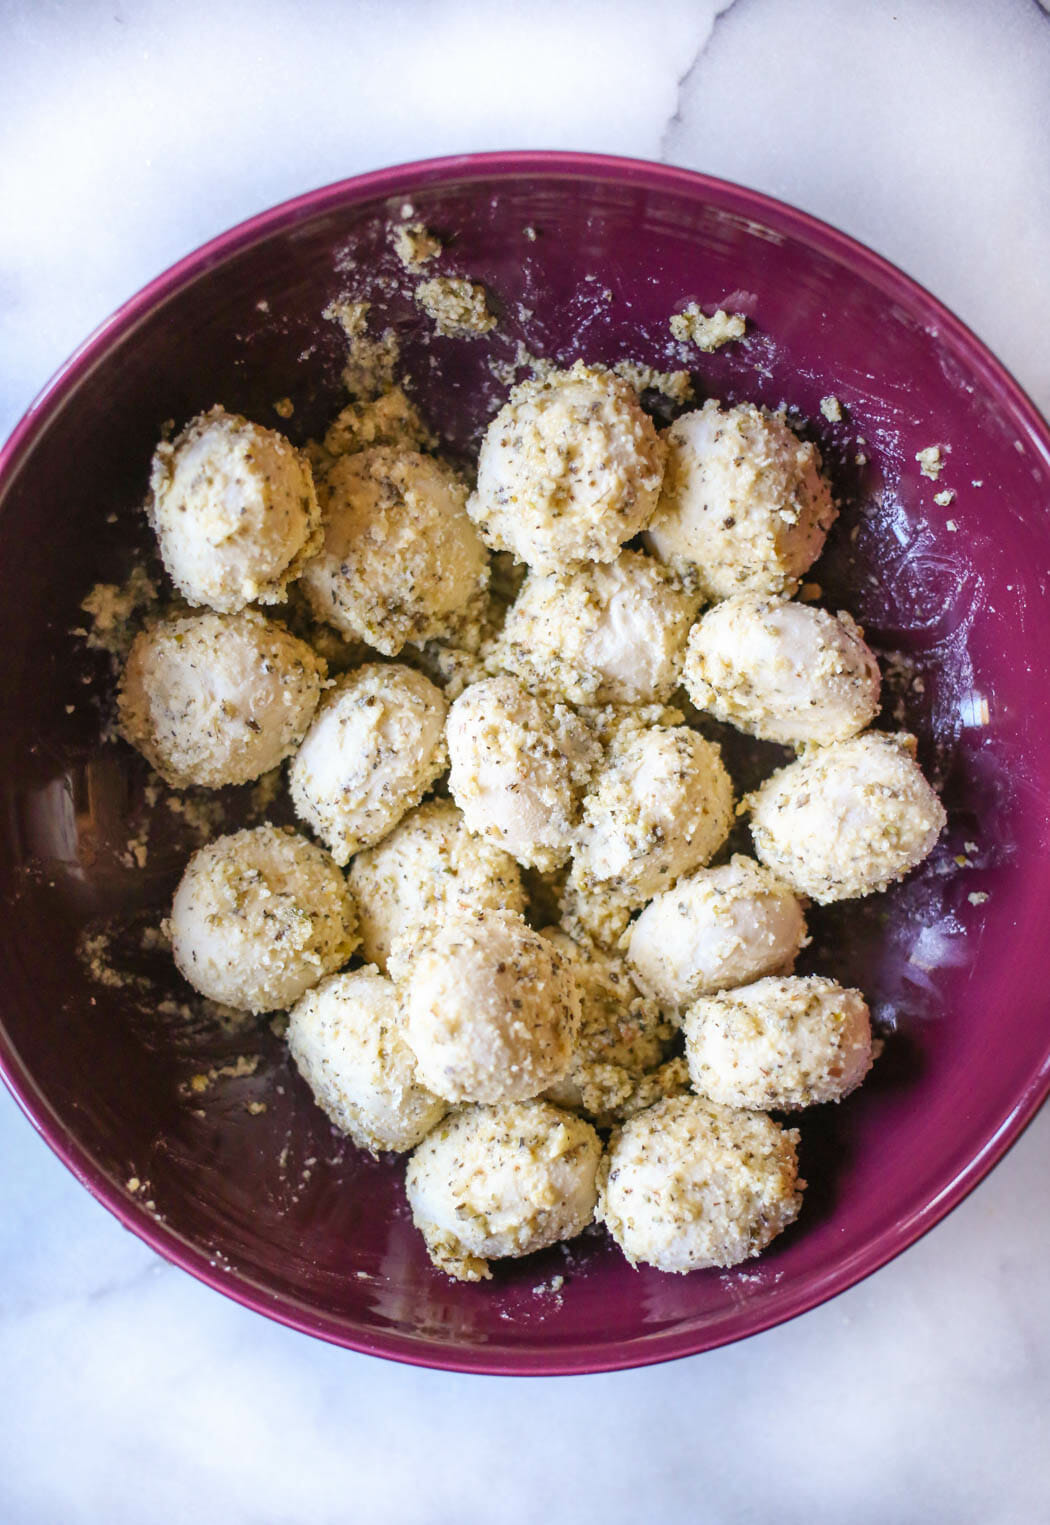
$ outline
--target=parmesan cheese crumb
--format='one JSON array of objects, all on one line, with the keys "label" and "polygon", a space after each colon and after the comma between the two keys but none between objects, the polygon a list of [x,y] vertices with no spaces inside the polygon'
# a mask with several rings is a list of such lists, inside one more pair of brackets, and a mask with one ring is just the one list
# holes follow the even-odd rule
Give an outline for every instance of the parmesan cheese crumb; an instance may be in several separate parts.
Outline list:
[{"label": "parmesan cheese crumb", "polygon": [[395,253],[405,269],[411,272],[417,272],[429,261],[441,253],[442,249],[441,241],[420,222],[398,225],[392,235],[392,242]]},{"label": "parmesan cheese crumb", "polygon": [[971,892],[967,897],[970,904],[975,906],[979,906],[985,903],[990,898],[987,892]]},{"label": "parmesan cheese crumb", "polygon": [[81,609],[91,617],[91,626],[85,635],[87,645],[92,649],[103,650],[113,655],[122,656],[129,650],[134,636],[137,612],[155,603],[158,595],[157,586],[139,564],[133,568],[123,584],[97,583],[80,604]]},{"label": "parmesan cheese crumb", "polygon": [[944,464],[940,447],[936,445],[924,448],[915,454],[915,459],[919,462],[922,475],[934,480],[938,478]]},{"label": "parmesan cheese crumb", "polygon": [[820,400],[820,410],[826,420],[833,422],[839,422],[843,420],[844,414],[841,402],[836,396],[829,394]]},{"label": "parmesan cheese crumb", "polygon": [[693,303],[669,319],[669,326],[673,337],[682,342],[691,342],[706,353],[711,353],[728,343],[744,336],[746,329],[746,319],[740,314],[729,314],[721,307],[710,318],[704,314],[697,304]]},{"label": "parmesan cheese crumb", "polygon": [[946,489],[934,495],[934,502],[940,506],[948,506],[955,500],[956,494],[954,490]]},{"label": "parmesan cheese crumb", "polygon": [[495,327],[496,319],[490,311],[484,286],[459,277],[437,277],[416,287],[414,295],[416,301],[434,322],[439,335],[446,337],[471,338],[487,332]]},{"label": "parmesan cheese crumb", "polygon": [[621,360],[611,367],[612,372],[626,381],[640,394],[647,390],[655,390],[675,403],[684,404],[692,400],[694,395],[692,379],[689,372],[685,369],[668,372],[663,372],[630,360]]},{"label": "parmesan cheese crumb", "polygon": [[399,351],[395,332],[389,327],[377,338],[370,337],[365,328],[371,304],[366,301],[356,301],[343,294],[331,302],[323,311],[323,317],[342,326],[347,342],[347,356],[343,373],[344,384],[352,396],[366,400],[375,398],[392,388]]}]

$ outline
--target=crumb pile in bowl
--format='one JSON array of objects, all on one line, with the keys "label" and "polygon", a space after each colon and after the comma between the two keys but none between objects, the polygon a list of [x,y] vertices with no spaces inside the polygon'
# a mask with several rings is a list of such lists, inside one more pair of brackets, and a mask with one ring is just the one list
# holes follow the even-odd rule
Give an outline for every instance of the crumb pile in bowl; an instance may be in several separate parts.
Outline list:
[{"label": "crumb pile in bowl", "polygon": [[[122,427],[91,409],[88,370],[67,376],[7,492],[4,534],[42,493],[84,527],[79,559],[22,550],[8,745],[9,988],[5,1065],[61,1153],[146,1238],[209,1281],[298,1326],[382,1354],[488,1370],[587,1370],[700,1349],[791,1315],[879,1264],[963,1192],[1032,1102],[1041,1071],[1026,956],[979,930],[1028,917],[1040,875],[1022,827],[1042,697],[1001,648],[1019,599],[1031,624],[1044,552],[1039,526],[1013,513],[1044,469],[1037,427],[1001,373],[943,313],[939,334],[917,319],[928,299],[844,240],[758,198],[670,172],[604,167],[588,188],[567,169],[537,182],[533,170],[414,187],[411,213],[394,177],[291,208],[144,298],[102,348]],[[289,441],[282,490],[255,494],[266,535],[224,536],[224,554],[154,559],[138,507],[158,437],[160,483],[176,478],[177,437],[195,419],[192,447],[223,434],[226,486],[252,478],[271,434]],[[434,1011],[481,1008],[466,965],[488,970],[495,943],[552,992],[502,1094],[484,1045],[450,1045]],[[782,586],[749,585],[716,542],[689,566],[711,490],[742,500],[740,465],[766,450],[759,483],[784,464],[764,439],[774,419],[794,440],[791,512],[771,539],[745,514],[737,538]],[[603,386],[641,400],[633,438],[569,454],[600,497],[620,494],[621,536],[558,485],[567,452],[543,455],[551,487],[529,520],[506,511],[546,443],[603,414]],[[258,892],[278,840],[303,842],[282,869],[286,890],[306,872],[326,907],[319,921],[279,888],[280,958],[243,944],[253,989],[229,975],[239,950],[215,930],[216,894],[241,901],[249,931],[278,907]],[[656,1117],[663,1149],[765,1161],[745,1192],[754,1218],[697,1209],[696,1177],[649,1175]],[[867,792],[917,808],[926,825],[881,835],[840,805],[862,774]],[[669,1242],[625,1208],[624,1175],[704,1230]],[[494,790],[477,748],[489,736],[505,773],[525,741],[549,768],[544,784]],[[339,760],[366,755],[373,710],[392,727],[353,787],[363,807],[347,819]],[[539,1180],[501,1172],[501,1140],[515,1133],[545,1162]],[[742,906],[728,952],[682,932]],[[486,1163],[481,1206],[451,1167],[475,1146]],[[118,716],[106,695],[138,629],[144,632]],[[523,416],[487,450],[486,431],[516,385]],[[776,945],[786,952],[754,1006],[754,955]],[[580,361],[590,399],[575,411],[556,379]],[[587,1221],[594,1192],[634,1271],[600,1226],[551,1245]],[[354,1088],[331,1064],[334,1032],[354,1042]],[[464,1286],[429,1264],[412,1213],[446,1268],[493,1278]],[[882,1056],[844,1105],[825,1104],[864,1078],[868,1013]],[[629,803],[674,797],[679,833]],[[917,871],[939,823],[921,774],[944,795],[949,825]],[[171,919],[182,964],[208,983],[195,989],[175,972],[164,924]],[[646,425],[681,456],[673,472],[653,461]],[[85,600],[86,654],[69,657],[75,606]],[[201,858],[183,897],[188,860],[236,838],[226,863]],[[368,577],[342,576],[350,545],[370,556]],[[795,1168],[776,1143],[798,1127],[799,1222]],[[839,516],[830,527],[818,486],[823,473]],[[716,1269],[772,1241],[747,1269]],[[613,1138],[621,1171],[595,1156]]]}]

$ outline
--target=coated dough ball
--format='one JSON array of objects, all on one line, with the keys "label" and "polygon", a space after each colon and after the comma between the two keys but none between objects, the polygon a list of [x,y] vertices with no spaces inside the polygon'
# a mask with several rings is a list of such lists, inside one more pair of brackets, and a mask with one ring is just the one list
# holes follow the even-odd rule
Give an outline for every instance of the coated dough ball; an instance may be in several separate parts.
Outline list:
[{"label": "coated dough ball", "polygon": [[695,706],[761,739],[792,745],[825,744],[848,739],[869,724],[879,709],[880,674],[876,659],[863,640],[863,633],[848,614],[832,615],[821,609],[782,600],[747,594],[732,596],[708,611],[690,631],[682,681]]},{"label": "coated dough ball", "polygon": [[172,444],[161,443],[153,457],[149,514],[164,564],[175,585],[192,606],[206,605],[220,612],[236,612],[252,602],[275,603],[285,600],[287,587],[320,544],[320,513],[309,465],[283,436],[216,407],[191,422]]},{"label": "coated dough ball", "polygon": [[699,997],[748,983],[772,972],[789,970],[806,938],[806,924],[798,898],[767,869],[744,856],[735,855],[729,863],[699,872],[654,898],[643,910],[631,928],[627,959],[640,985],[669,1010],[679,1012]]},{"label": "coated dough ball", "polygon": [[596,1194],[595,1179],[603,1147],[590,1124],[541,1100],[465,1108],[440,1123],[415,1151],[407,1166],[406,1187],[414,1223],[423,1236],[432,1261],[451,1277],[474,1282],[490,1276],[488,1260],[523,1256],[578,1234],[593,1221]]},{"label": "coated dough ball", "polygon": [[612,1121],[632,1098],[642,1076],[659,1066],[674,1030],[663,1018],[656,1002],[641,995],[621,958],[573,939],[555,927],[543,933],[558,948],[571,967],[579,992],[581,1012],[580,1029],[567,1073],[544,1093],[547,1100],[571,1110],[581,1110],[600,1125]]},{"label": "coated dough ball", "polygon": [[666,431],[669,453],[662,493],[648,530],[649,544],[662,561],[682,569],[693,568],[703,594],[716,600],[741,592],[776,593],[794,585],[819,555],[836,512],[815,444],[800,441],[780,416],[771,415],[748,403],[723,410],[711,399],[702,408],[683,415]]},{"label": "coated dough ball", "polygon": [[684,589],[679,579],[651,557],[626,550],[612,563],[587,565],[574,574],[531,572],[507,616],[493,659],[528,685],[581,705],[665,702],[678,682],[685,639],[698,608],[698,597]]},{"label": "coated dough ball", "polygon": [[751,829],[757,854],[788,886],[822,904],[860,897],[885,889],[929,855],[947,819],[942,805],[916,763],[914,737],[870,732],[850,740],[815,750],[775,773],[750,797]]},{"label": "coated dough ball", "polygon": [[580,1002],[574,979],[565,958],[519,916],[507,911],[461,912],[454,912],[403,970],[408,1040],[416,1056],[421,1083],[450,1101],[493,1102],[533,1098],[566,1072],[580,1024]]},{"label": "coated dough ball", "polygon": [[616,376],[577,362],[571,369],[521,383],[487,429],[480,449],[476,489],[467,509],[488,546],[509,551],[533,568],[555,572],[586,561],[614,561],[622,545],[646,525],[656,504],[663,471],[663,446],[630,385]]},{"label": "coated dough ball", "polygon": [[121,677],[118,704],[121,732],[171,787],[202,786],[212,788],[249,782],[280,764],[298,745],[312,720],[326,675],[326,665],[307,644],[253,610],[230,615],[206,613],[162,619],[137,635]]},{"label": "coated dough ball", "polygon": [[448,716],[447,739],[450,761],[449,789],[472,831],[506,850],[521,863],[549,872],[568,856],[578,812],[579,783],[593,756],[593,745],[582,724],[562,708],[550,709],[525,691],[515,679],[503,675],[471,685],[455,701]]},{"label": "coated dough ball", "polygon": [[389,446],[380,446],[339,458],[326,475],[323,499],[324,546],[304,570],[302,582],[315,614],[348,637],[364,641],[387,656],[396,656],[407,642],[417,643],[448,633],[459,615],[487,583],[487,555],[465,511],[465,488],[451,472],[429,456]]},{"label": "coated dough ball", "polygon": [[348,877],[360,918],[362,956],[385,970],[395,943],[410,958],[416,946],[452,909],[525,911],[525,898],[518,865],[508,853],[468,831],[462,812],[449,800],[434,799],[411,811],[387,838],[354,858]]},{"label": "coated dough ball", "polygon": [[797,1176],[798,1131],[781,1128],[763,1113],[734,1111],[696,1096],[683,1096],[663,1101],[631,1118],[611,1139],[599,1173],[599,1196],[596,1217],[605,1224],[631,1264],[645,1263],[667,1272],[684,1273],[704,1268],[733,1266],[759,1253],[798,1216],[805,1184]]},{"label": "coated dough ball", "polygon": [[381,840],[420,799],[447,764],[443,732],[448,707],[441,692],[421,674],[399,664],[368,664],[343,677],[327,694],[289,769],[290,793],[297,813],[327,845],[337,863],[345,865],[354,853]]},{"label": "coated dough ball", "polygon": [[626,902],[637,906],[673,885],[681,876],[707,863],[726,838],[733,818],[733,785],[722,763],[720,749],[689,728],[656,726],[639,731],[622,748],[616,747],[584,800],[582,820],[573,854],[572,881],[584,892],[598,884],[623,896]]},{"label": "coated dough ball", "polygon": [[859,990],[844,988],[829,977],[767,977],[737,990],[699,999],[688,1011],[683,1022],[691,1080],[698,1092],[726,1106],[754,1109],[794,1110],[840,1099],[859,1086],[872,1064],[870,1012]]},{"label": "coated dough ball", "polygon": [[373,1152],[413,1149],[446,1113],[447,1104],[418,1083],[414,1057],[405,1040],[399,997],[395,986],[374,968],[369,967],[329,976],[297,1002],[290,1013],[287,1037],[292,1057],[319,1105],[337,1128],[348,1134],[358,1146]]},{"label": "coated dough ball", "polygon": [[266,825],[217,838],[191,856],[175,894],[169,925],[174,960],[182,975],[203,995],[228,1006],[256,1013],[288,1008],[325,975],[342,966],[357,945],[355,910],[341,873],[328,853],[294,832]]}]

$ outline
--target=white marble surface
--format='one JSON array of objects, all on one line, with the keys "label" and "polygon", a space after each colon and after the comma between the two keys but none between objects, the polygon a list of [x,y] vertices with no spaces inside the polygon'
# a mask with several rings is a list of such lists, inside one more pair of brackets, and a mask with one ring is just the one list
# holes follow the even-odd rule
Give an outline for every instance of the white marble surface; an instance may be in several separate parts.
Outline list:
[{"label": "white marble surface", "polygon": [[[755,185],[841,225],[904,266],[970,321],[1050,412],[1050,20],[1039,0],[656,0],[416,1],[0,0],[0,435],[86,331],[159,269],[226,226],[288,195],[369,167],[451,151],[532,146],[595,149],[670,160]],[[748,1343],[669,1366],[613,1376],[520,1382],[415,1371],[325,1347],[246,1313],[155,1258],[75,1185],[4,1094],[0,1107],[0,1514],[6,1525],[222,1521],[229,1525],[550,1521],[874,1522],[1032,1523],[1050,1516],[1047,1415],[1050,1404],[1050,1113],[1044,1111],[1004,1163],[954,1215],[901,1259],[832,1304]]]}]

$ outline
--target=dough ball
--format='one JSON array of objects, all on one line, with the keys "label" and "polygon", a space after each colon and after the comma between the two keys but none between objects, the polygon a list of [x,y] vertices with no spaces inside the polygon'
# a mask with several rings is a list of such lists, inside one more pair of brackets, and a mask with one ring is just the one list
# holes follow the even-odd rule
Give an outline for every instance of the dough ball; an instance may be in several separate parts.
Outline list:
[{"label": "dough ball", "polygon": [[769,977],[732,991],[699,999],[687,1012],[684,1021],[687,1060],[693,1085],[700,1093],[723,1105],[748,1109],[793,1110],[840,1099],[859,1086],[872,1064],[869,1010],[859,990],[844,988],[830,978],[814,977]]},{"label": "dough ball", "polygon": [[631,1118],[612,1136],[599,1173],[599,1199],[596,1213],[632,1264],[645,1263],[667,1272],[684,1273],[704,1268],[733,1266],[759,1253],[798,1216],[804,1185],[797,1173],[798,1131],[783,1129],[762,1113],[734,1111],[694,1095],[665,1100]]},{"label": "dough ball", "polygon": [[297,1001],[290,1014],[287,1036],[292,1057],[319,1105],[338,1129],[348,1134],[358,1146],[372,1152],[412,1150],[447,1112],[447,1105],[418,1083],[414,1057],[405,1040],[399,998],[395,986],[371,966],[351,972],[331,975]]},{"label": "dough ball", "polygon": [[630,704],[666,701],[678,682],[685,640],[698,606],[699,598],[684,589],[677,577],[649,556],[625,550],[612,563],[587,565],[575,573],[531,573],[507,616],[493,659],[528,686],[581,705]]},{"label": "dough ball", "polygon": [[571,1110],[581,1110],[600,1125],[612,1121],[632,1097],[642,1076],[659,1066],[674,1029],[664,1020],[656,1001],[641,995],[621,957],[575,941],[559,929],[551,928],[543,933],[565,957],[574,975],[580,999],[581,1021],[568,1072],[544,1093],[547,1100]]},{"label": "dough ball", "polygon": [[200,786],[212,788],[249,782],[280,764],[299,744],[315,712],[326,675],[325,664],[307,644],[253,610],[232,614],[205,613],[162,619],[137,635],[125,665],[117,700],[121,732],[172,788]]},{"label": "dough ball", "polygon": [[683,415],[667,430],[668,458],[662,493],[648,530],[648,542],[661,560],[681,569],[693,569],[704,595],[717,600],[741,592],[776,593],[793,586],[819,555],[836,512],[815,444],[801,441],[779,416],[771,415],[748,403],[724,410],[712,399],[701,408]]},{"label": "dough ball", "polygon": [[489,1102],[533,1098],[567,1071],[579,1026],[580,1004],[574,979],[565,958],[519,916],[509,911],[457,912],[446,920],[403,969],[408,1039],[416,1056],[421,1083],[447,1100]]},{"label": "dough ball", "polygon": [[751,829],[757,854],[790,888],[823,904],[864,896],[885,889],[929,855],[947,819],[942,805],[916,763],[913,737],[870,732],[811,752],[773,774],[748,800],[752,812]]},{"label": "dough ball", "polygon": [[461,1109],[438,1125],[411,1156],[406,1173],[406,1187],[414,1223],[423,1235],[432,1261],[450,1276],[473,1282],[490,1276],[488,1260],[523,1256],[578,1234],[593,1221],[596,1192],[595,1180],[602,1149],[598,1135],[587,1122],[540,1100]]},{"label": "dough ball", "polygon": [[656,896],[642,911],[631,928],[627,959],[640,985],[668,1009],[679,1012],[698,998],[789,969],[806,938],[806,923],[797,897],[766,868],[738,854],[730,862],[680,880],[675,887]]},{"label": "dough ball", "polygon": [[347,877],[359,912],[362,957],[385,970],[395,942],[411,957],[417,944],[454,909],[481,911],[502,909],[523,913],[525,900],[519,867],[510,854],[468,831],[463,814],[452,801],[434,799],[411,811],[388,837],[355,857]]},{"label": "dough ball", "polygon": [[579,780],[593,756],[593,744],[583,725],[563,708],[548,708],[511,677],[501,676],[472,684],[455,701],[448,716],[447,739],[450,761],[449,788],[471,831],[502,847],[521,863],[549,872],[568,856],[578,811]]},{"label": "dough ball", "polygon": [[711,608],[690,632],[683,674],[684,685],[695,706],[756,737],[789,745],[824,744],[845,740],[868,726],[879,708],[880,675],[877,661],[863,639],[862,632],[848,614],[834,616],[821,609],[783,600],[747,594],[733,596]]},{"label": "dough ball", "polygon": [[328,853],[293,831],[266,825],[217,838],[191,856],[175,894],[169,926],[175,963],[187,981],[208,998],[237,1009],[258,1013],[287,1008],[324,976],[343,965],[357,944],[355,909],[341,873]]},{"label": "dough ball", "polygon": [[585,892],[597,885],[615,893],[635,907],[671,886],[683,875],[707,863],[726,838],[733,818],[733,789],[717,745],[706,740],[689,728],[656,726],[638,732],[621,747],[613,747],[609,760],[584,800],[582,820],[573,854],[572,881]]},{"label": "dough ball", "polygon": [[487,545],[509,551],[533,568],[555,572],[586,561],[614,561],[622,545],[646,525],[656,504],[662,476],[663,446],[630,385],[612,374],[577,362],[571,369],[521,383],[487,429],[480,449],[476,489],[467,508]]},{"label": "dough ball", "polygon": [[326,695],[289,770],[290,793],[297,813],[327,845],[337,863],[345,864],[354,853],[381,840],[418,801],[447,765],[443,733],[447,707],[443,694],[420,673],[398,664],[368,664],[342,678]]},{"label": "dough ball", "polygon": [[252,602],[275,603],[285,600],[287,587],[320,544],[320,513],[309,465],[282,435],[216,407],[191,422],[172,444],[161,443],[153,458],[149,514],[164,564],[176,587],[192,606],[206,605],[220,612],[236,612]]},{"label": "dough ball", "polygon": [[396,656],[404,645],[448,633],[458,615],[487,582],[487,555],[464,509],[465,489],[451,472],[428,455],[381,445],[337,459],[325,477],[323,521],[324,545],[303,572],[302,582],[315,613],[346,636],[364,641],[387,656]]}]

